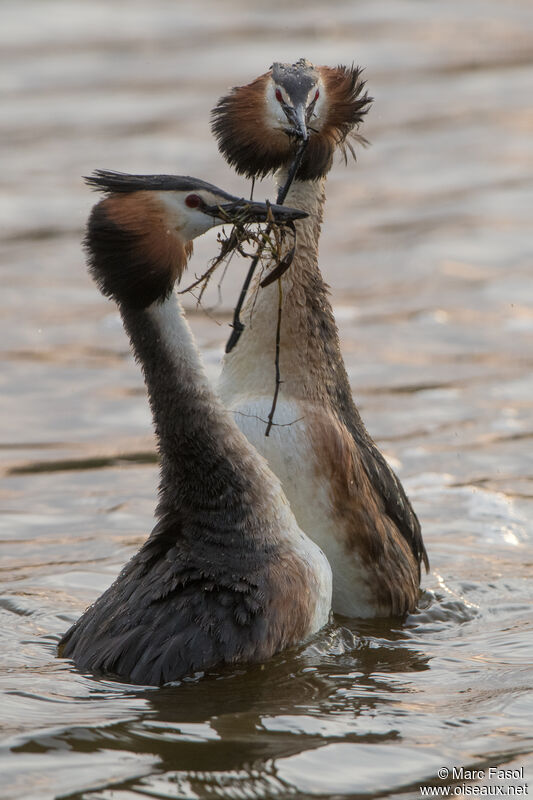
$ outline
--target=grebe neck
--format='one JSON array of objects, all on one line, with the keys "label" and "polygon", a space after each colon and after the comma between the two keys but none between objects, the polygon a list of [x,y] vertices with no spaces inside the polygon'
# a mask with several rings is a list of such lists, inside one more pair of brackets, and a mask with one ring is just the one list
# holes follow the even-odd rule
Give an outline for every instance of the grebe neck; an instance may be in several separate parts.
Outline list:
[{"label": "grebe neck", "polygon": [[225,531],[230,523],[239,526],[235,516],[247,517],[249,504],[242,500],[266,492],[262,463],[210,389],[193,336],[176,295],[172,295],[141,310],[120,306],[121,314],[137,359],[142,365],[155,427],[161,460],[161,472],[159,516],[167,512],[195,514],[210,512],[210,528]]},{"label": "grebe neck", "polygon": [[[329,297],[329,288],[323,279],[318,264],[318,249],[325,197],[325,178],[309,181],[294,181],[287,195],[286,202],[308,212],[309,217],[296,222],[296,248],[292,263],[281,279],[282,322],[281,329],[280,364],[282,384],[281,396],[317,402],[329,402],[333,389],[332,384],[341,379],[346,380],[340,349],[338,334]],[[276,323],[280,298],[278,281],[264,288],[259,287],[260,278],[265,275],[258,277],[249,295],[243,314],[245,329],[237,346],[225,359],[219,391],[227,404],[236,393],[252,395],[272,395],[275,383],[275,370],[274,366]],[[278,184],[282,185],[286,178],[285,170],[277,173]]]},{"label": "grebe neck", "polygon": [[[285,200],[285,204],[307,212],[309,216],[296,222],[297,238],[297,245],[294,259],[290,269],[292,273],[301,270],[318,271],[318,262],[319,242],[323,217],[323,209],[325,201],[325,189],[326,177],[313,180],[305,181],[294,180],[289,189]],[[278,189],[283,186],[287,178],[287,170],[283,168],[277,172],[275,177]]]}]

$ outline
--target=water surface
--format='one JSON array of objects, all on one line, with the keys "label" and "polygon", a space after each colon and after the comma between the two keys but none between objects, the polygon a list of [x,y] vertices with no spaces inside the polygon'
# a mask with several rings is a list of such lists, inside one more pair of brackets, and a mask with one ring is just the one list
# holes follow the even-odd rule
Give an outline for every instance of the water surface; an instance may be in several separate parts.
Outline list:
[{"label": "water surface", "polygon": [[[65,0],[2,1],[1,51],[2,243],[0,494],[1,502],[0,691],[2,798],[134,800],[146,798],[420,797],[419,785],[442,784],[436,773],[442,767],[522,766],[533,788],[532,507],[533,296],[531,230],[533,199],[533,11],[530,0],[450,2],[436,6],[415,0],[267,3],[223,0],[69,3]],[[86,275],[79,239],[93,198],[79,179],[94,168],[195,174],[242,194],[248,187],[220,160],[209,132],[209,110],[223,91],[262,72],[275,60],[295,60],[303,55],[317,63],[362,63],[375,102],[364,131],[373,144],[346,168],[339,160],[330,177],[320,262],[330,284],[353,392],[369,429],[399,473],[421,518],[431,566],[417,614],[380,624],[336,618],[315,640],[261,665],[150,690],[93,679],[54,657],[58,637],[113,578],[151,530],[157,480],[155,450],[142,382],[114,307],[102,299]],[[215,378],[243,265],[234,264],[226,279],[220,304],[215,286],[207,302],[217,306],[209,317],[189,299],[190,317],[211,375]],[[215,248],[214,235],[198,242],[191,270],[200,270]],[[273,196],[267,180],[257,196]]]}]

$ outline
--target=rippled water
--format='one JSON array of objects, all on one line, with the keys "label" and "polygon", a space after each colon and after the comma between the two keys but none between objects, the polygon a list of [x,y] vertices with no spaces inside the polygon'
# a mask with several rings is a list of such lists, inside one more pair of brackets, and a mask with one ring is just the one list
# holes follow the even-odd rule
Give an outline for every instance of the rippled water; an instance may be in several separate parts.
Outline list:
[{"label": "rippled water", "polygon": [[[57,797],[96,799],[420,796],[419,785],[441,785],[439,767],[523,766],[533,792],[532,558],[533,516],[532,402],[533,10],[530,0],[424,3],[419,0],[269,3],[222,0],[70,3],[65,0],[0,2],[2,181],[1,437],[0,721],[2,728],[0,797],[30,800]],[[319,63],[363,63],[375,103],[364,132],[373,142],[354,165],[337,164],[330,177],[321,261],[330,284],[352,386],[368,427],[403,479],[422,522],[433,571],[425,579],[420,611],[403,621],[373,624],[338,618],[317,639],[266,664],[160,689],[143,690],[79,674],[54,654],[58,637],[106,586],[151,529],[157,477],[153,439],[142,382],[113,306],[104,301],[86,276],[79,240],[92,199],[79,178],[96,167],[152,172],[189,172],[244,194],[246,187],[221,161],[209,133],[208,111],[226,87],[257,75],[274,61],[303,57]],[[242,270],[234,265],[213,320],[191,305],[191,321],[214,378]],[[199,241],[191,270],[198,269],[213,252],[214,238]],[[258,193],[273,194],[267,181]]]}]

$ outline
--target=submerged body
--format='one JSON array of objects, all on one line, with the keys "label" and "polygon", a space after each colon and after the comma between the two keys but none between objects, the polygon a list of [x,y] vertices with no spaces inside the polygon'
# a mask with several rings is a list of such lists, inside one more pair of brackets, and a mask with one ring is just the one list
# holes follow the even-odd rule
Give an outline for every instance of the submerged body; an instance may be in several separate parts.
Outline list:
[{"label": "submerged body", "polygon": [[[277,479],[237,427],[209,387],[192,335],[176,297],[170,292],[177,275],[161,255],[166,252],[175,227],[159,197],[155,199],[158,215],[144,213],[154,200],[147,192],[138,192],[125,216],[126,201],[114,194],[94,209],[86,240],[91,270],[103,292],[116,299],[136,357],[142,365],[157,433],[161,460],[160,501],[157,510],[158,522],[142,549],[132,558],[109,589],[82,616],[61,640],[60,655],[73,659],[79,669],[116,676],[129,682],[156,685],[227,664],[268,660],[277,651],[300,642],[321,628],[328,619],[331,594],[331,571],[323,552],[299,529]],[[153,249],[154,232],[163,249]],[[197,221],[194,236],[202,232],[202,221]],[[135,293],[131,287],[132,274],[135,278]]]},{"label": "submerged body", "polygon": [[[222,99],[214,112],[214,131],[224,156],[238,171],[249,176],[265,174],[278,167],[278,185],[284,185],[295,150],[295,138],[308,138],[307,150],[285,202],[308,212],[308,219],[298,221],[296,250],[290,269],[280,278],[283,303],[280,350],[281,385],[272,430],[265,436],[266,421],[274,389],[275,328],[280,294],[277,284],[252,290],[243,317],[245,328],[236,347],[224,357],[219,393],[244,434],[267,459],[280,481],[298,522],[326,553],[333,571],[333,611],[349,616],[371,617],[403,614],[417,607],[421,562],[428,563],[418,521],[400,483],[369,436],[352,399],[328,292],[318,265],[318,247],[325,195],[325,180],[336,148],[346,146],[346,137],[361,120],[369,104],[357,69],[314,67],[303,60],[293,65],[274,65],[271,71]],[[238,138],[233,137],[243,107],[249,109]],[[255,114],[255,125],[247,122]]]}]

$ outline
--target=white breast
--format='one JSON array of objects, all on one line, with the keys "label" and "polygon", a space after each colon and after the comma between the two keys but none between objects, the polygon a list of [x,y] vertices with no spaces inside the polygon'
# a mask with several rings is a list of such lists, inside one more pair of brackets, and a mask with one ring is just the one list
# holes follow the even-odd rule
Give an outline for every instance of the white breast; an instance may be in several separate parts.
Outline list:
[{"label": "white breast", "polygon": [[301,530],[317,544],[326,555],[334,576],[332,600],[332,611],[348,616],[368,617],[375,616],[376,608],[365,579],[366,570],[354,553],[347,553],[344,545],[342,532],[335,523],[334,512],[330,497],[330,487],[317,462],[317,455],[312,448],[305,418],[305,410],[295,400],[286,400],[280,395],[274,417],[275,424],[272,428],[268,437],[265,436],[266,423],[272,403],[272,396],[255,397],[251,396],[228,396],[228,382],[222,382],[223,401],[234,416],[235,421],[246,437],[265,458],[274,474],[278,477]]},{"label": "white breast", "polygon": [[309,588],[308,597],[315,601],[308,629],[303,638],[307,637],[317,632],[328,622],[331,608],[332,586],[332,572],[328,559],[320,547],[301,530],[284,493],[279,489],[272,503],[276,510],[276,526],[278,531],[277,536],[279,540],[284,540],[289,550],[302,562],[306,565],[309,577]]}]

